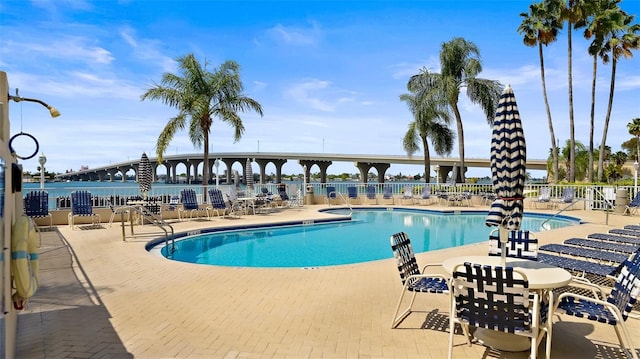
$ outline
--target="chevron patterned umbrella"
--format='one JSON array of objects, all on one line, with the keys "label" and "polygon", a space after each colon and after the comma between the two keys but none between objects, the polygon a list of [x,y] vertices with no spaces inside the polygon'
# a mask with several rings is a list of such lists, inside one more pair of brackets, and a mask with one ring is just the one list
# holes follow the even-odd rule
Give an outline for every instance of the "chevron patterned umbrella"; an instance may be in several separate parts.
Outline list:
[{"label": "chevron patterned umbrella", "polygon": [[497,198],[492,204],[486,220],[486,226],[500,226],[506,230],[520,230],[523,212],[523,194],[526,171],[526,144],[521,121],[513,91],[509,85],[507,85],[500,98],[493,125],[490,160],[493,185]]},{"label": "chevron patterned umbrella", "polygon": [[141,192],[145,198],[151,189],[151,184],[153,180],[153,170],[146,153],[143,153],[141,159],[139,163],[138,172],[138,180]]}]

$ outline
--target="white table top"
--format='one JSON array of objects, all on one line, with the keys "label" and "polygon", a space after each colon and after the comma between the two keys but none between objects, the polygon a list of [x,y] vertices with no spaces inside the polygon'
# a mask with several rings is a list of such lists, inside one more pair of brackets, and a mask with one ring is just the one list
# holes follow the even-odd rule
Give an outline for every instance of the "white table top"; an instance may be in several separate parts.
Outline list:
[{"label": "white table top", "polygon": [[[547,264],[525,259],[506,257],[506,265],[522,271],[527,277],[530,289],[550,289],[562,287],[568,285],[571,280],[571,274],[564,269]],[[451,275],[455,266],[467,262],[479,264],[496,266],[501,264],[501,256],[462,256],[449,258],[442,262],[444,270]]]}]

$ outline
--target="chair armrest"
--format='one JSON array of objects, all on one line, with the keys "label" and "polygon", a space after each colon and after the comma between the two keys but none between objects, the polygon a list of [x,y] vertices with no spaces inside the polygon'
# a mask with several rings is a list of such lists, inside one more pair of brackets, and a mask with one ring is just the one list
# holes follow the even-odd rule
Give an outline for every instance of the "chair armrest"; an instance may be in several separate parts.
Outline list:
[{"label": "chair armrest", "polygon": [[604,290],[602,287],[593,283],[586,278],[578,276],[572,276],[571,282],[569,284],[577,287],[590,290],[593,294],[595,298],[602,299],[606,298],[608,294]]}]

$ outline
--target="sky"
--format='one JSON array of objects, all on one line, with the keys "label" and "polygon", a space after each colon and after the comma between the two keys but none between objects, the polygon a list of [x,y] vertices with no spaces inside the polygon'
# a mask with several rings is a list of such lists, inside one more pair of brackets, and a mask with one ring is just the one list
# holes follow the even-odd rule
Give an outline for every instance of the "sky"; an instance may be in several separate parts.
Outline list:
[{"label": "sky", "polygon": [[[37,138],[49,172],[62,172],[138,159],[143,152],[154,158],[157,138],[176,110],[158,102],[141,101],[141,95],[161,79],[164,72],[178,73],[176,58],[192,53],[212,70],[228,59],[239,63],[245,94],[262,104],[263,118],[253,111],[239,114],[246,129],[240,141],[234,143],[232,126],[215,119],[212,127],[210,152],[274,152],[406,155],[401,142],[413,117],[406,104],[400,100],[410,77],[425,68],[438,73],[440,45],[459,36],[478,45],[484,70],[478,76],[513,86],[527,140],[527,158],[547,159],[551,143],[542,93],[538,49],[525,46],[517,29],[531,1],[464,0],[380,1],[209,1],[201,0],[163,1],[3,0],[0,4],[0,70],[7,72],[10,93],[39,99],[57,108],[62,116],[52,119],[46,109],[31,102],[10,103],[11,134],[26,132]],[[617,152],[621,143],[630,139],[626,125],[640,114],[640,51],[618,63],[613,109],[606,143]],[[544,48],[548,92],[556,137],[563,145],[569,138],[566,28],[556,43]],[[587,42],[578,31],[573,34],[573,62],[575,139],[589,146],[592,59],[586,52]],[[469,102],[464,91],[459,99],[464,127],[466,158],[489,158],[491,129],[480,107]],[[611,65],[598,62],[595,120],[595,146],[601,143],[608,98]],[[203,153],[192,145],[186,132],[177,132],[166,154]],[[14,141],[14,148],[20,156],[34,152],[35,145],[24,135]],[[420,174],[422,170],[419,166],[393,165],[386,173]],[[328,173],[358,173],[353,163],[333,163]],[[622,0],[622,9],[636,16],[640,14],[640,0]],[[37,172],[37,157],[20,161],[26,171]],[[490,176],[490,169],[469,169],[466,176]],[[284,168],[283,173],[301,173],[301,166],[291,161]],[[449,157],[458,157],[457,142]],[[273,165],[268,165],[267,172],[275,172]]]}]

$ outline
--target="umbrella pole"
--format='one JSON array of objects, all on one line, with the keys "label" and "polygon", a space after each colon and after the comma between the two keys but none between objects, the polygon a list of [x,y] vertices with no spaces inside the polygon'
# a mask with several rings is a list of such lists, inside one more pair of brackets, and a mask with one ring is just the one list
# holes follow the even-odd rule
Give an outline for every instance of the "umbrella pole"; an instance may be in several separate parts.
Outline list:
[{"label": "umbrella pole", "polygon": [[507,228],[503,225],[502,224],[499,228],[499,240],[501,243],[501,263],[503,267],[506,267],[506,254],[507,250],[506,248],[508,241],[508,232]]}]

